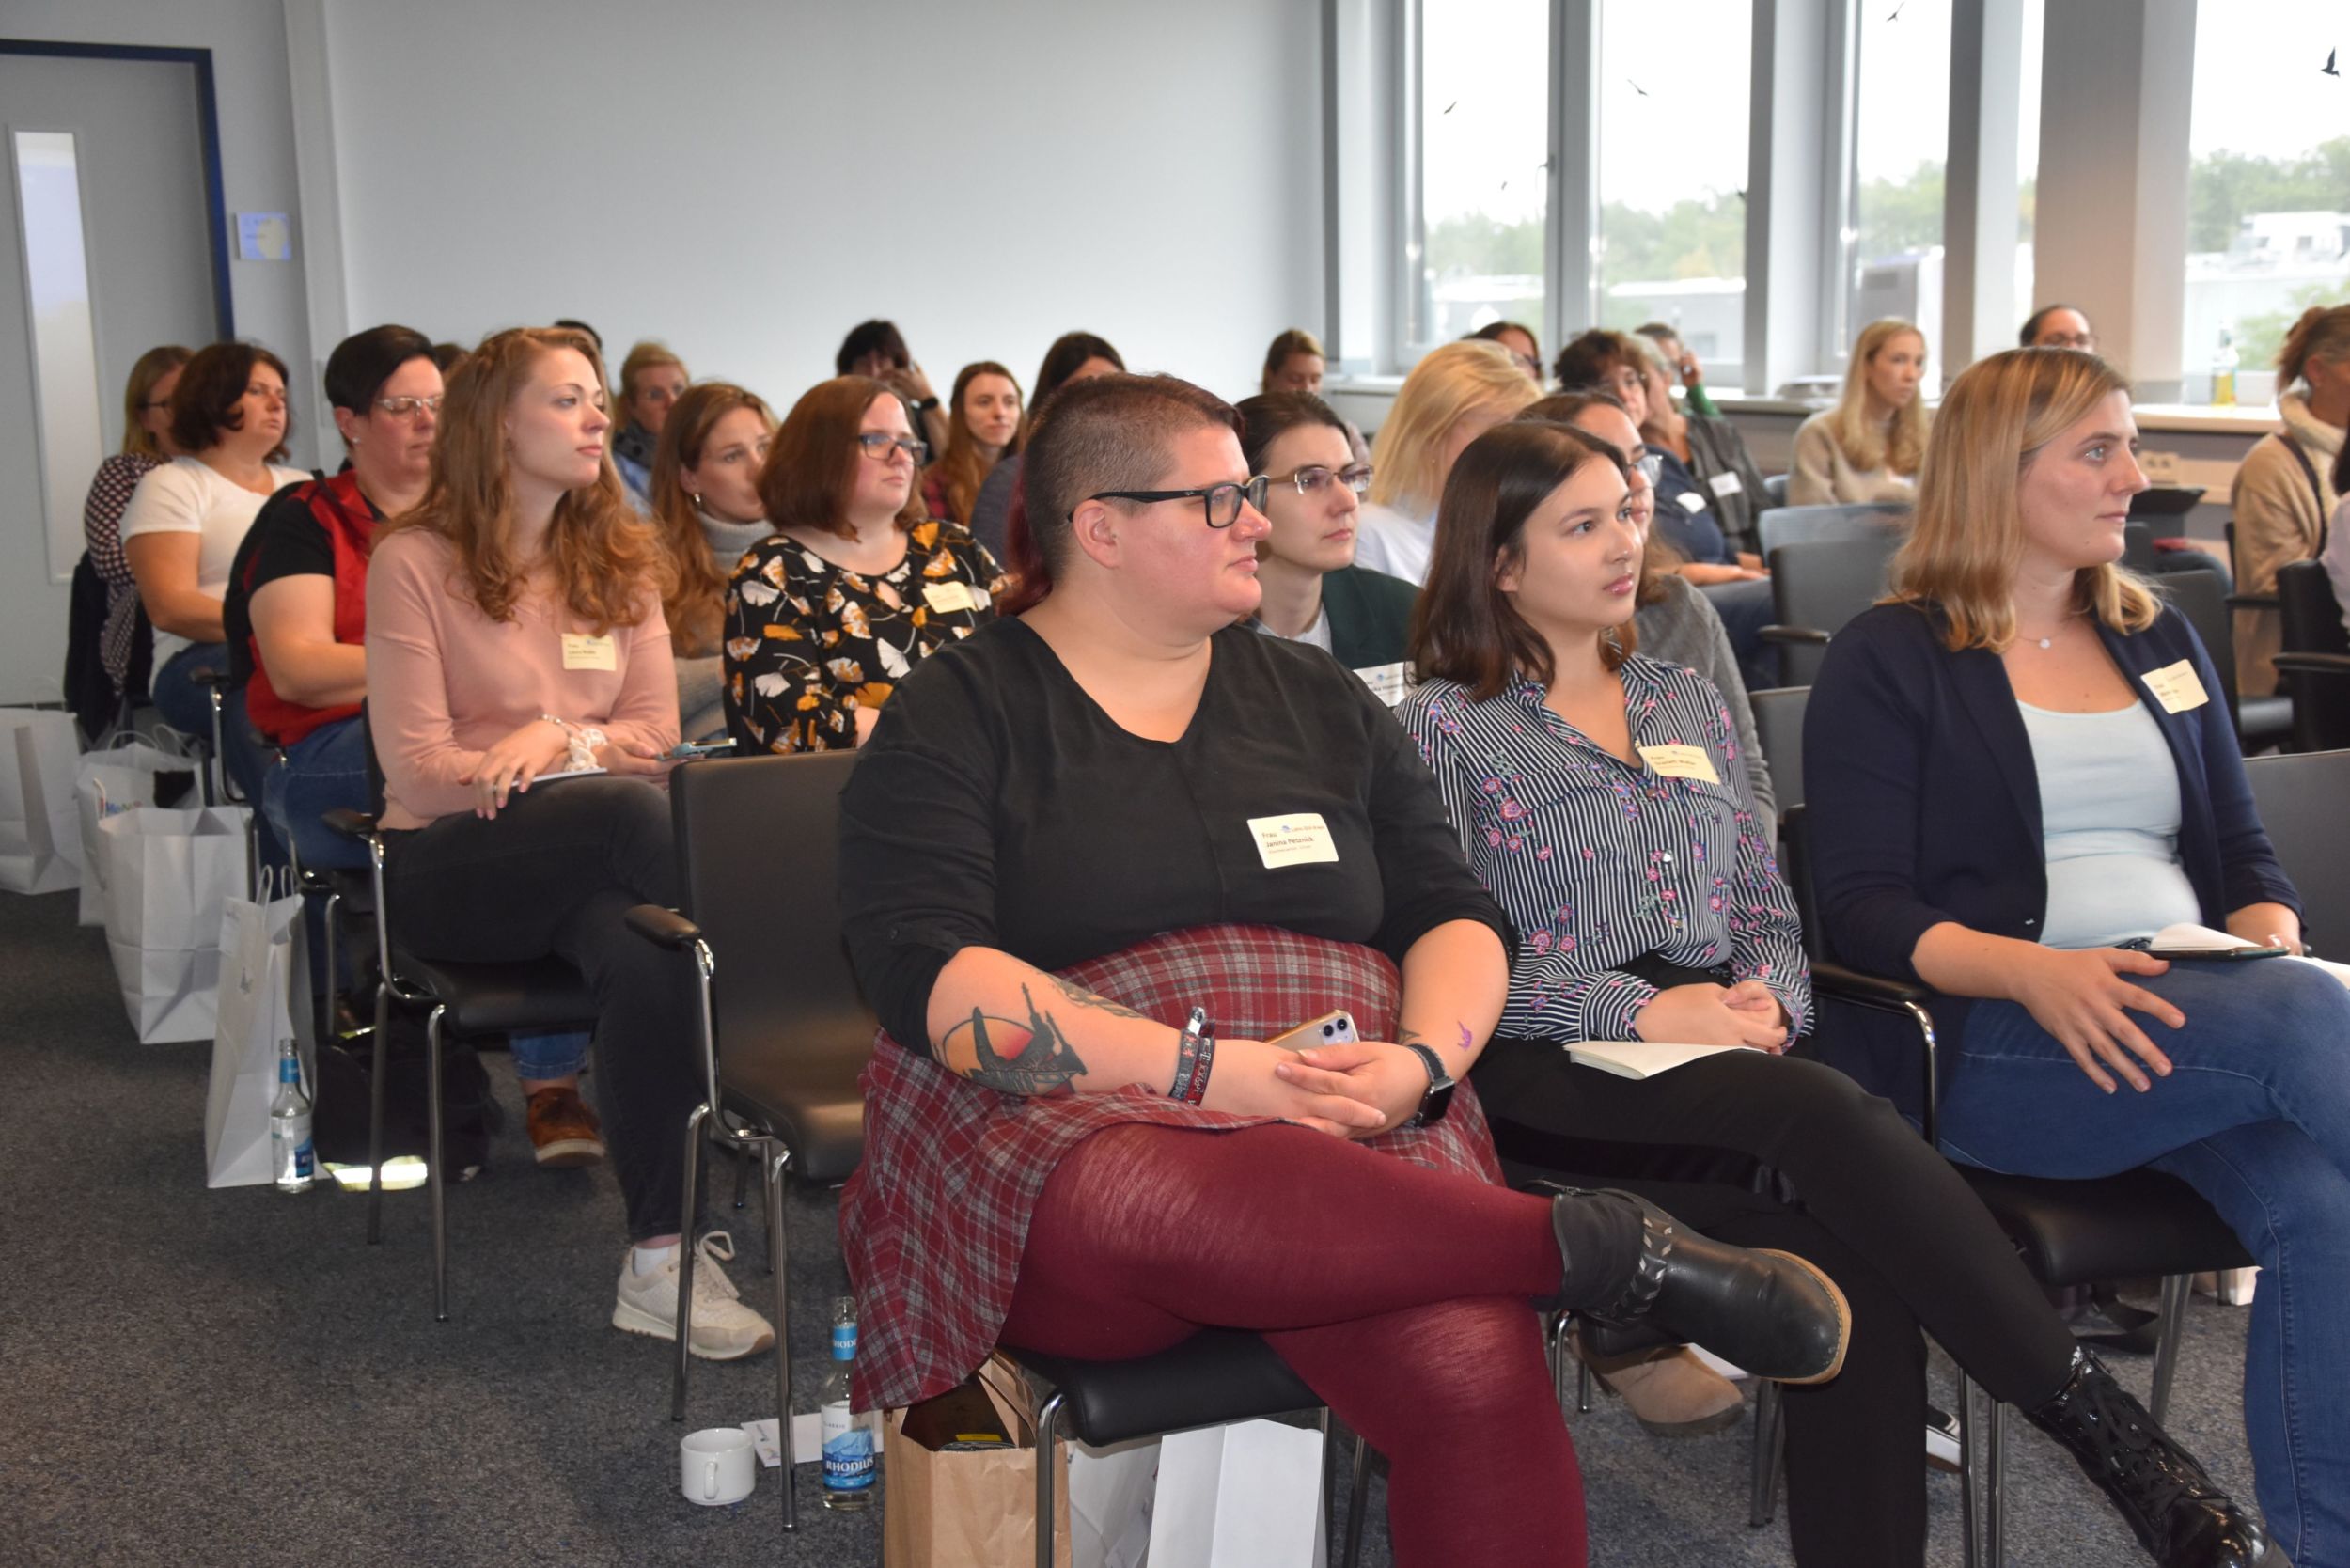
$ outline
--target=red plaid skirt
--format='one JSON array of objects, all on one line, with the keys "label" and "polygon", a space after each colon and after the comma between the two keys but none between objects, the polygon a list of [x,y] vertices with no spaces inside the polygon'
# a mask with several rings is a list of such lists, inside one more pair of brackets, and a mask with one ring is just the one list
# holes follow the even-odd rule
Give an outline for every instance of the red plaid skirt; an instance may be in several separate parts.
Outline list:
[{"label": "red plaid skirt", "polygon": [[[844,1188],[839,1231],[860,1312],[855,1393],[861,1408],[903,1406],[957,1386],[988,1356],[1009,1311],[1030,1219],[1046,1181],[1063,1155],[1093,1132],[1135,1121],[1224,1131],[1277,1120],[1208,1111],[1136,1085],[1106,1093],[1027,1099],[980,1087],[902,1047],[883,1032],[862,1078],[866,1120],[864,1159]],[[1194,1004],[1206,1008],[1220,1035],[1263,1040],[1336,1007],[1347,1008],[1367,1039],[1393,1039],[1401,988],[1396,965],[1374,949],[1261,926],[1214,926],[1171,933],[1060,972],[1076,984],[1178,1028]],[[1433,1127],[1390,1130],[1363,1144],[1429,1167],[1501,1183],[1490,1132],[1474,1091],[1463,1082],[1445,1119]]]}]

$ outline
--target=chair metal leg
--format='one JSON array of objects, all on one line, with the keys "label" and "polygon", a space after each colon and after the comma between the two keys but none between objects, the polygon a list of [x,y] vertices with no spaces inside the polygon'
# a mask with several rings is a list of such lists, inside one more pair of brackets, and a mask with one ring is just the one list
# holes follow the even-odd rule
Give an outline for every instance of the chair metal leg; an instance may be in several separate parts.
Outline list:
[{"label": "chair metal leg", "polygon": [[739,1212],[745,1208],[748,1177],[751,1166],[750,1152],[745,1146],[736,1145],[736,1179],[732,1208]]},{"label": "chair metal leg", "polygon": [[323,1014],[318,1021],[316,1039],[320,1044],[332,1043],[336,1038],[335,1027],[340,995],[337,938],[337,934],[341,902],[339,892],[329,890],[324,903],[322,923],[325,984],[323,996]]},{"label": "chair metal leg", "polygon": [[1979,1432],[1973,1381],[1963,1370],[1959,1372],[1957,1411],[1960,1426],[1960,1467],[1961,1471],[1963,1562],[1966,1568],[1980,1568],[1978,1469],[1976,1450]]},{"label": "chair metal leg", "polygon": [[2161,1287],[2160,1318],[2149,1412],[2157,1427],[2165,1422],[2191,1293],[2192,1275],[2184,1274],[2166,1277]]},{"label": "chair metal leg", "polygon": [[1563,1418],[1566,1408],[1567,1366],[1571,1358],[1568,1341],[1573,1321],[1570,1314],[1559,1312],[1552,1316],[1546,1325],[1545,1344],[1546,1357],[1552,1376],[1554,1400]]},{"label": "chair metal leg", "polygon": [[382,1211],[385,1101],[386,1048],[391,981],[388,975],[380,976],[375,1006],[369,1092],[369,1153],[370,1174],[367,1238],[369,1246],[382,1243]]},{"label": "chair metal leg", "polygon": [[1053,1453],[1058,1435],[1058,1421],[1064,1397],[1058,1389],[1039,1411],[1036,1419],[1035,1553],[1036,1568],[1055,1568],[1056,1508]]},{"label": "chair metal leg", "polygon": [[781,1488],[782,1528],[787,1531],[796,1530],[796,1469],[789,1450],[793,1403],[792,1364],[788,1325],[789,1296],[784,1200],[791,1152],[778,1140],[767,1140],[765,1154],[770,1262],[774,1283],[774,1325],[776,1338],[774,1352],[776,1366],[779,1444],[786,1451]]},{"label": "chair metal leg", "polygon": [[1755,1403],[1755,1429],[1752,1445],[1749,1526],[1758,1529],[1770,1524],[1775,1517],[1778,1484],[1783,1465],[1784,1423],[1779,1384],[1765,1380],[1760,1385]]},{"label": "chair metal leg", "polygon": [[1578,1414],[1590,1414],[1593,1408],[1594,1376],[1588,1363],[1577,1357],[1577,1387],[1576,1410]]},{"label": "chair metal leg", "polygon": [[1989,1399],[1986,1490],[1987,1497],[1984,1530],[1985,1560],[1990,1568],[2005,1568],[2003,1484],[2005,1457],[2004,1445],[2007,1406],[1997,1399]]},{"label": "chair metal leg", "polygon": [[[681,1422],[684,1418],[690,1363],[689,1315],[698,1200],[698,1185],[706,1123],[713,1107],[706,1102],[697,1106],[689,1117],[683,1161],[682,1205],[680,1225],[680,1268],[670,1419]],[[779,1440],[788,1442],[788,1431]]]},{"label": "chair metal leg", "polygon": [[436,1004],[428,1021],[427,1101],[428,1105],[431,1211],[435,1314],[436,1321],[448,1322],[447,1287],[444,1116],[441,1089],[445,1006]]},{"label": "chair metal leg", "polygon": [[1354,1435],[1355,1450],[1352,1465],[1350,1496],[1341,1545],[1341,1561],[1345,1568],[1352,1568],[1358,1562],[1367,1512],[1368,1492],[1371,1477],[1371,1450],[1367,1441],[1359,1432]]}]

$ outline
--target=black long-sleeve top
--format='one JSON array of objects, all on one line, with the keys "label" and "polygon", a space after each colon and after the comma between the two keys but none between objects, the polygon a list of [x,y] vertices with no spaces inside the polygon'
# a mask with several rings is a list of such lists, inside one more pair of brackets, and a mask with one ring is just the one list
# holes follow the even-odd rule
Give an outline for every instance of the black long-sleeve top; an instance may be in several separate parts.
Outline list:
[{"label": "black long-sleeve top", "polygon": [[[1036,632],[1004,619],[936,652],[900,685],[863,750],[841,799],[839,881],[845,937],[856,974],[886,1029],[908,1049],[928,1051],[928,999],[940,969],[965,946],[992,947],[1050,970],[1128,947],[1162,932],[1206,924],[1256,923],[1377,947],[1397,960],[1429,929],[1463,917],[1488,925],[1514,947],[1508,921],[1466,865],[1434,780],[1410,739],[1359,680],[1319,650],[1234,627],[1216,634],[1200,706],[1183,738],[1167,744],[1124,731],[1084,692]],[[1321,816],[1337,858],[1267,865],[1261,839],[1309,813]]]}]

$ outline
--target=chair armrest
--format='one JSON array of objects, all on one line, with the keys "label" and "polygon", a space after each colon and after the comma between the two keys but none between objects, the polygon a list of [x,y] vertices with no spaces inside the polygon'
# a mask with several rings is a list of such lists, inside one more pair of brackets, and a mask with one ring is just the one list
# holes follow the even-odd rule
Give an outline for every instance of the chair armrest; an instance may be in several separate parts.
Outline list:
[{"label": "chair armrest", "polygon": [[230,683],[228,672],[225,669],[207,667],[199,667],[191,673],[189,678],[192,684],[205,688],[227,688]]},{"label": "chair armrest", "polygon": [[1830,634],[1814,628],[1773,624],[1761,627],[1760,635],[1765,642],[1781,645],[1825,646],[1830,640]]},{"label": "chair armrest", "polygon": [[699,926],[674,911],[658,905],[647,903],[634,906],[625,913],[624,919],[632,930],[655,946],[675,951],[685,951],[702,937]]},{"label": "chair armrest", "polygon": [[372,839],[377,831],[377,818],[373,815],[351,808],[335,808],[321,814],[321,821],[331,830],[346,838],[363,842]]},{"label": "chair armrest", "polygon": [[2322,675],[2336,675],[2350,674],[2350,655],[2311,651],[2281,651],[2272,656],[2273,663],[2279,670]]},{"label": "chair armrest", "polygon": [[1864,973],[1826,960],[1814,960],[1810,964],[1814,992],[1860,1005],[1900,1010],[1911,1004],[1922,1005],[1934,996],[1932,989],[1923,985]]},{"label": "chair armrest", "polygon": [[2276,594],[2242,593],[2230,593],[2224,601],[2229,607],[2238,609],[2275,609],[2280,607],[2280,599]]}]

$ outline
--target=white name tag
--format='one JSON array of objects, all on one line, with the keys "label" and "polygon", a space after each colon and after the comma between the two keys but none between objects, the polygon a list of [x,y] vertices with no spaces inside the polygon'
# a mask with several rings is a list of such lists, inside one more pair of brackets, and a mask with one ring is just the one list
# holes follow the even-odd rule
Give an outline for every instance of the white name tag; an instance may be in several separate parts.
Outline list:
[{"label": "white name tag", "polygon": [[942,613],[971,610],[976,607],[976,602],[968,584],[956,580],[924,584],[922,591],[925,603],[932,611]]},{"label": "white name tag", "polygon": [[1707,502],[1704,496],[1696,490],[1680,492],[1674,499],[1687,512],[1693,515],[1707,509]]},{"label": "white name tag", "polygon": [[561,640],[563,668],[570,670],[577,669],[609,671],[617,671],[617,640],[610,635],[599,636],[581,634],[562,634]]},{"label": "white name tag", "polygon": [[1391,708],[1397,705],[1408,695],[1410,688],[1410,666],[1406,661],[1355,670],[1357,676],[1381,701]]},{"label": "white name tag", "polygon": [[1637,747],[1638,753],[1651,769],[1661,776],[1694,779],[1718,785],[1721,781],[1709,754],[1701,747],[1684,745],[1662,745]]},{"label": "white name tag", "polygon": [[2205,706],[2210,699],[2196,672],[2191,661],[2182,660],[2170,666],[2147,672],[2140,678],[2166,713],[2174,714]]},{"label": "white name tag", "polygon": [[1743,486],[1738,475],[1733,472],[1723,472],[1714,476],[1706,482],[1716,497],[1726,497],[1743,493]]},{"label": "white name tag", "polygon": [[1336,863],[1339,857],[1331,832],[1319,813],[1303,813],[1292,816],[1249,819],[1247,824],[1255,838],[1262,864],[1268,869],[1311,863]]}]

